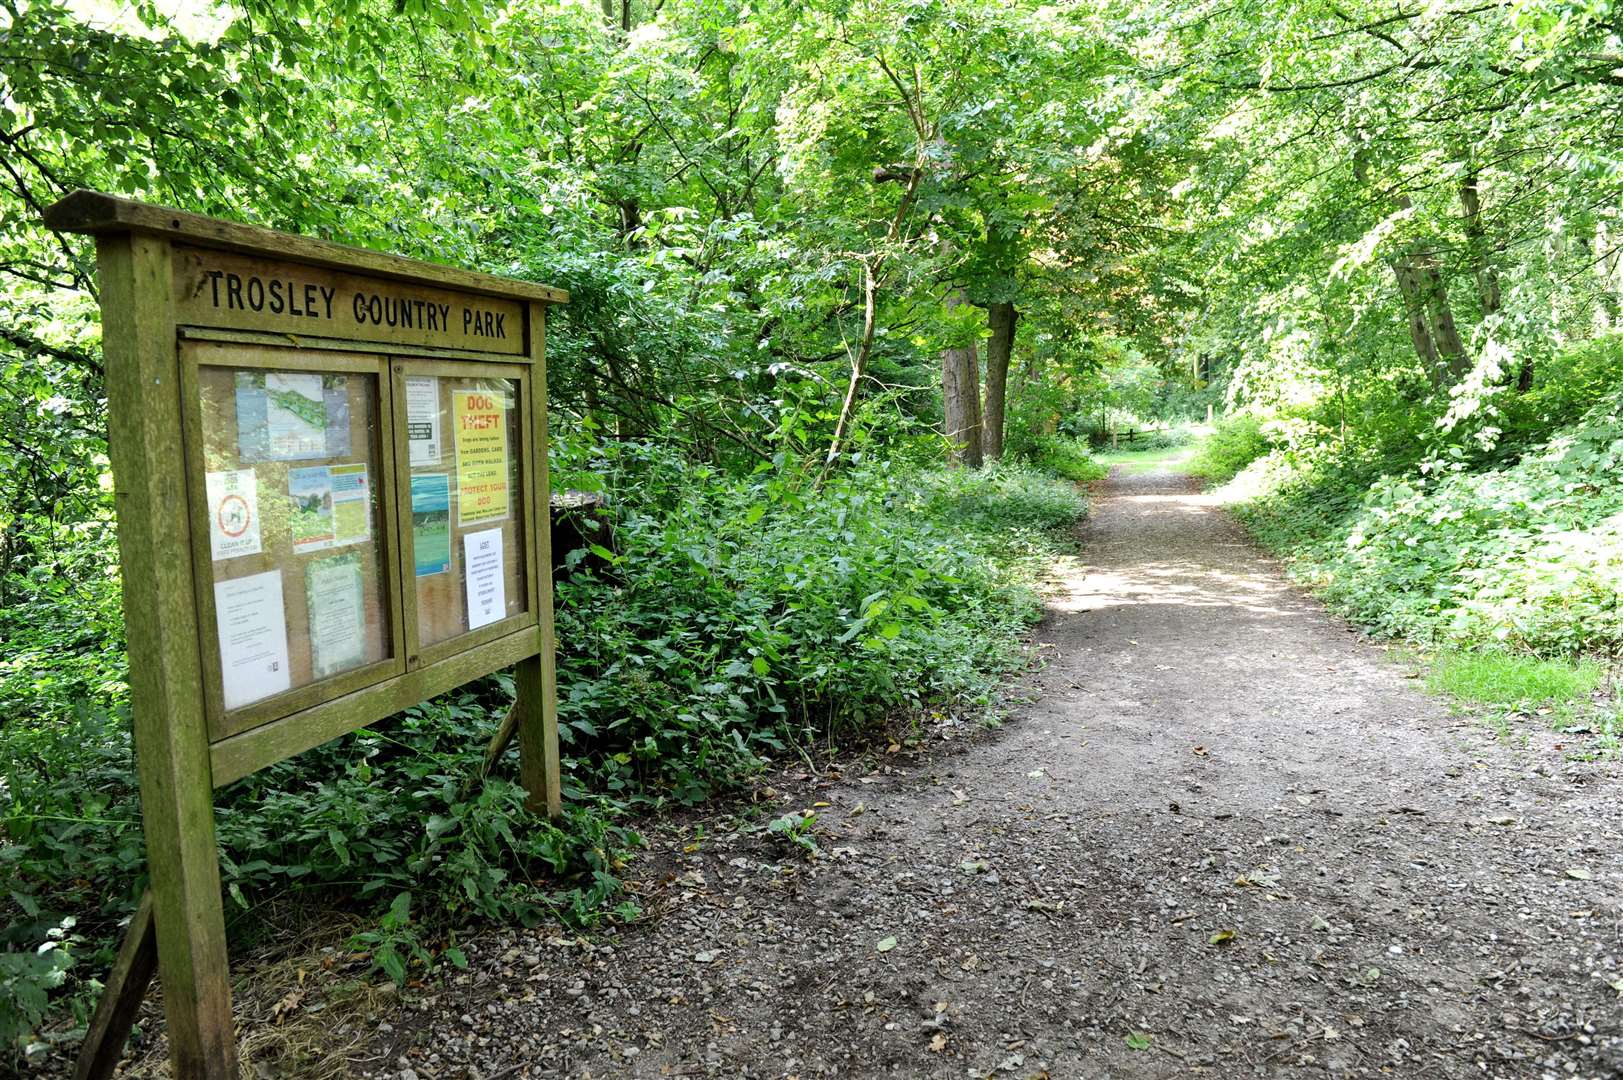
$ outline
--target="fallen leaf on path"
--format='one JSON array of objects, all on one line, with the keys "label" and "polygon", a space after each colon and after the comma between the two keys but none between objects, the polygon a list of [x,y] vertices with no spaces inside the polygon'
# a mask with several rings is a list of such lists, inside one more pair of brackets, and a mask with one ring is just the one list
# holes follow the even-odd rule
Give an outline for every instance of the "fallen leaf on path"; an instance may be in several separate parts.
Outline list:
[{"label": "fallen leaf on path", "polygon": [[897,938],[893,936],[887,936],[879,941],[876,945],[876,950],[880,953],[885,953],[890,951],[896,947],[898,943]]},{"label": "fallen leaf on path", "polygon": [[954,805],[961,805],[969,801],[969,796],[961,789],[955,788],[951,790],[954,797]]},{"label": "fallen leaf on path", "polygon": [[1566,873],[1567,877],[1577,880],[1591,880],[1592,875],[1589,871],[1581,868],[1567,868]]},{"label": "fallen leaf on path", "polygon": [[961,870],[971,873],[983,873],[987,872],[989,865],[986,860],[977,860],[965,859],[959,865]]},{"label": "fallen leaf on path", "polygon": [[1208,940],[1209,944],[1221,946],[1229,943],[1235,938],[1235,931],[1231,929],[1222,929],[1211,934]]},{"label": "fallen leaf on path", "polygon": [[1193,748],[1192,752],[1198,756],[1209,756],[1209,751],[1202,745],[1198,745]]},{"label": "fallen leaf on path", "polygon": [[1145,1033],[1131,1032],[1125,1038],[1126,1047],[1136,1051],[1141,1051],[1149,1049],[1151,1044],[1151,1036]]},{"label": "fallen leaf on path", "polygon": [[947,1037],[945,1033],[938,1032],[932,1038],[929,1045],[930,1051],[939,1053],[945,1049],[947,1042]]}]

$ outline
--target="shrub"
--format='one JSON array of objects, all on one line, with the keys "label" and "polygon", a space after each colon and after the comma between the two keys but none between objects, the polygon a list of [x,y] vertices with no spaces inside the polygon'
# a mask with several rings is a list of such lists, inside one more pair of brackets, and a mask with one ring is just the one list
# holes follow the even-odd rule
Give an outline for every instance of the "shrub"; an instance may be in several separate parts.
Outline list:
[{"label": "shrub", "polygon": [[1264,436],[1262,422],[1255,416],[1248,414],[1236,414],[1225,417],[1216,424],[1212,433],[1203,441],[1188,470],[1193,474],[1214,483],[1222,483],[1232,478],[1247,466],[1267,453],[1270,448],[1269,440]]},{"label": "shrub", "polygon": [[1335,608],[1386,634],[1460,646],[1489,646],[1546,658],[1623,654],[1623,396],[1615,392],[1576,423],[1516,459],[1472,466],[1464,460],[1369,479],[1366,467],[1331,458],[1283,472],[1280,484],[1238,509],[1263,542],[1294,557],[1299,574],[1318,588]]},{"label": "shrub", "polygon": [[1080,484],[1092,484],[1108,475],[1108,468],[1095,460],[1085,439],[1054,435],[1048,435],[1037,438],[1027,458],[1030,462],[1041,469]]},{"label": "shrub", "polygon": [[[616,522],[608,569],[578,564],[558,585],[559,699],[567,816],[554,823],[527,814],[520,789],[503,774],[474,784],[487,738],[513,693],[507,676],[485,679],[231,784],[215,797],[223,881],[234,913],[285,900],[348,907],[375,920],[351,944],[391,978],[455,954],[445,936],[467,920],[530,923],[556,917],[577,925],[636,912],[619,894],[619,868],[638,839],[624,824],[629,810],[695,801],[740,781],[768,762],[808,753],[813,740],[856,741],[881,721],[933,712],[986,715],[998,676],[1020,662],[1019,633],[1039,612],[1029,581],[1086,505],[1073,484],[1013,463],[980,471],[873,467],[842,475],[818,491],[789,469],[737,478],[653,445],[619,442],[560,449],[560,486],[601,486]],[[111,963],[118,922],[134,908],[144,872],[109,536],[98,531],[71,549],[107,586],[60,593],[45,587],[0,613],[7,658],[0,668],[0,867],[8,884],[0,899],[8,934],[0,943],[0,1037],[37,1030],[45,995],[82,1016],[90,982]],[[232,919],[234,937],[252,935],[255,919]],[[77,917],[76,938],[62,937],[64,921]]]}]

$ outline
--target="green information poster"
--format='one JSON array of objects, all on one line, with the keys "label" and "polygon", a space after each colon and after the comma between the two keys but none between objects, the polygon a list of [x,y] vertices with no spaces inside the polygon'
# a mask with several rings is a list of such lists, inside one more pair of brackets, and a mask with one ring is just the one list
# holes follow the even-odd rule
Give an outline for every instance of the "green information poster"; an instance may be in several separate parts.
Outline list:
[{"label": "green information poster", "polygon": [[412,475],[411,488],[415,576],[420,578],[448,572],[450,565],[450,551],[449,474]]}]

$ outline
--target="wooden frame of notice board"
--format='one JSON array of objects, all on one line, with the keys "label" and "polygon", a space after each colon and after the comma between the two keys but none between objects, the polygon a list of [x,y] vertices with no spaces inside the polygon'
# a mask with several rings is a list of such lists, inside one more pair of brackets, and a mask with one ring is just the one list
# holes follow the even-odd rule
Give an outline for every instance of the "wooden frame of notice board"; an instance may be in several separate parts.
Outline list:
[{"label": "wooden frame of notice board", "polygon": [[175,1077],[235,1078],[236,1060],[212,790],[475,678],[513,666],[518,695],[486,758],[516,735],[531,808],[559,812],[544,349],[545,307],[569,300],[560,290],[80,191],[45,212],[51,228],[96,236],[112,462],[123,580],[133,720],[150,878],[80,1052],[78,1077],[111,1075],[153,972],[160,969]]}]

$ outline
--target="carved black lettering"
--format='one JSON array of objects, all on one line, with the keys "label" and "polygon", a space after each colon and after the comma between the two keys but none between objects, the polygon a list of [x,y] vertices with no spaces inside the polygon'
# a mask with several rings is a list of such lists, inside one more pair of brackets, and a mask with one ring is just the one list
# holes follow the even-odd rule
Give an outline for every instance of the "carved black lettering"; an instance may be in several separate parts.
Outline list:
[{"label": "carved black lettering", "polygon": [[296,316],[304,316],[308,311],[298,306],[296,287],[296,283],[291,279],[286,282],[287,305],[289,314]]},{"label": "carved black lettering", "polygon": [[425,301],[418,299],[413,301],[415,312],[416,325],[420,328],[426,327],[424,316]]},{"label": "carved black lettering", "polygon": [[449,321],[451,306],[450,304],[437,304],[439,310],[442,330],[448,333],[450,325]]},{"label": "carved black lettering", "polygon": [[281,280],[273,278],[268,286],[269,298],[268,305],[271,312],[277,314],[282,313],[284,306],[282,284]]},{"label": "carved black lettering", "polygon": [[303,288],[303,309],[302,314],[306,317],[319,317],[319,313],[315,310],[317,290],[313,284],[306,283]]},{"label": "carved black lettering", "polygon": [[399,321],[400,301],[396,298],[385,298],[384,303],[384,307],[385,321],[387,325],[393,327],[398,325]]},{"label": "carved black lettering", "polygon": [[[328,320],[332,320],[332,305],[336,292],[335,288],[320,285],[319,289],[325,304],[326,313],[325,316]],[[313,308],[313,301],[309,301],[307,291],[307,306],[312,309],[310,313],[314,318],[315,314]]]},{"label": "carved black lettering", "polygon": [[226,277],[227,285],[227,303],[228,309],[243,309],[242,288],[242,279],[234,273],[228,273]]},{"label": "carved black lettering", "polygon": [[464,307],[462,313],[463,316],[462,321],[464,335],[469,334],[469,326],[474,314],[471,309]]},{"label": "carved black lettering", "polygon": [[247,279],[246,290],[247,301],[250,308],[257,312],[263,310],[265,298],[265,289],[263,281],[256,276],[251,276]]},{"label": "carved black lettering", "polygon": [[367,302],[367,308],[368,316],[373,325],[382,325],[382,320],[383,305],[381,297],[375,295],[371,295]]},{"label": "carved black lettering", "polygon": [[398,312],[399,325],[403,328],[408,329],[413,328],[412,315],[412,300],[402,298],[398,302],[399,314]]},{"label": "carved black lettering", "polygon": [[365,293],[356,292],[353,302],[354,315],[355,321],[359,324],[364,325],[366,321],[365,304]]},{"label": "carved black lettering", "polygon": [[213,270],[208,272],[212,287],[212,302],[214,307],[218,308],[220,302],[219,293],[219,285],[220,279],[225,275],[223,271]]},{"label": "carved black lettering", "polygon": [[505,339],[505,329],[504,325],[505,313],[495,313],[494,331],[495,330],[494,336],[500,338]]}]

